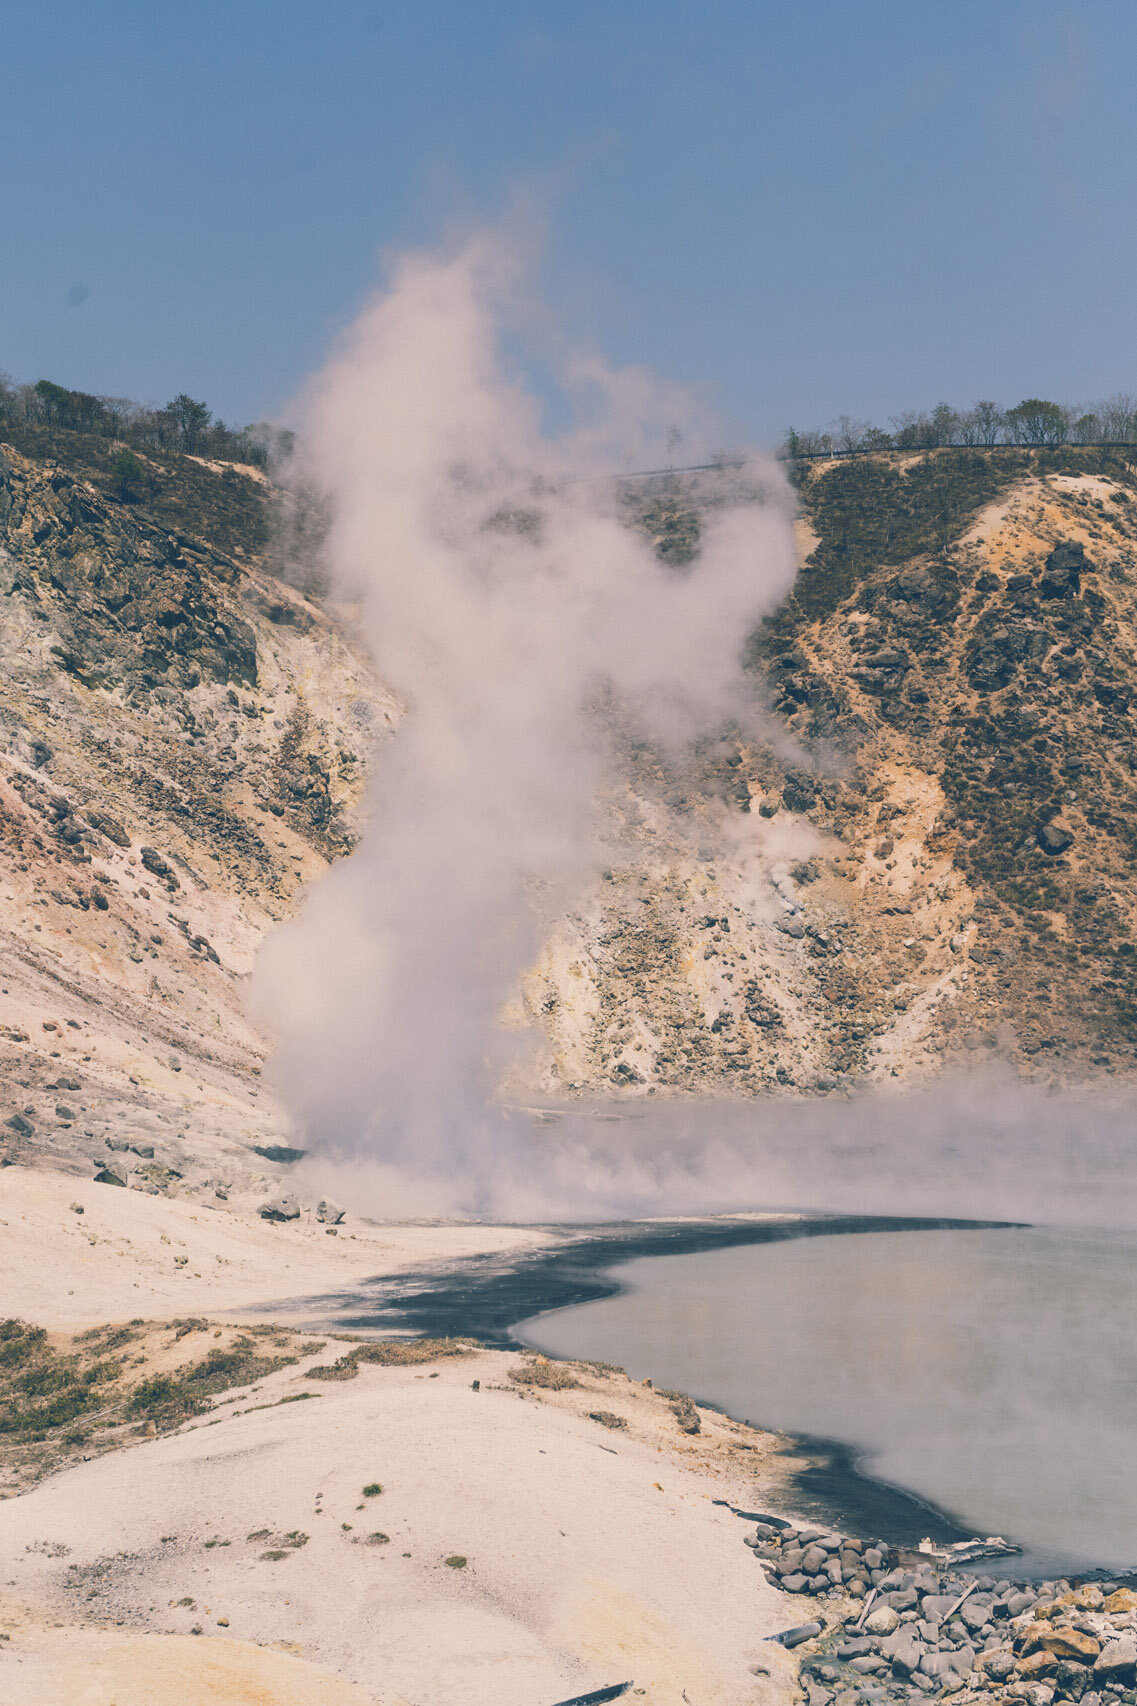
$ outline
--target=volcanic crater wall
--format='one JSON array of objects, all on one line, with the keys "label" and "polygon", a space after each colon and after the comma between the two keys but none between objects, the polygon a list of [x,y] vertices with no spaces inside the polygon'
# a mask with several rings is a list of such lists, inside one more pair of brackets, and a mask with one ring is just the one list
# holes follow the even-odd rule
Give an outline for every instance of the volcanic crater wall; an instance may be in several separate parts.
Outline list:
[{"label": "volcanic crater wall", "polygon": [[[1137,474],[1120,451],[947,451],[850,459],[798,469],[803,559],[794,594],[754,640],[751,661],[764,716],[679,760],[628,738],[608,792],[611,866],[551,934],[506,1019],[540,1039],[505,1088],[508,1095],[826,1094],[883,1078],[917,1079],[958,1061],[1006,1057],[1025,1075],[1071,1080],[1133,1071],[1137,1041],[1134,664],[1137,641]],[[39,1159],[85,1171],[113,1156],[141,1189],[252,1189],[274,1176],[264,1156],[288,1131],[258,1082],[267,1047],[245,1013],[245,983],[258,943],[332,860],[350,853],[370,755],[399,717],[340,613],[281,580],[267,554],[281,497],[252,473],[173,458],[149,496],[123,503],[79,442],[59,434],[51,447],[5,445],[0,464],[0,1099],[0,1148],[8,1159]],[[679,572],[695,557],[706,490],[675,479],[628,491],[628,517]]]}]

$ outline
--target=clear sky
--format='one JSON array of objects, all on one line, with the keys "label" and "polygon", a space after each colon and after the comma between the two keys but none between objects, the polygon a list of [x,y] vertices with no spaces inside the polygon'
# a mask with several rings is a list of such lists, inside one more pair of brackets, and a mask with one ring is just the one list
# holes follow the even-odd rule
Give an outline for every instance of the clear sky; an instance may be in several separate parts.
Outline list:
[{"label": "clear sky", "polygon": [[1137,267],[1137,0],[286,0],[0,0],[0,365],[13,375],[159,402],[185,389],[237,425],[281,408],[378,276],[385,248],[436,238],[453,218],[496,217],[519,187],[535,194],[549,212],[545,289],[559,317],[620,362],[639,362],[708,391],[738,429],[764,440],[848,412],[882,420],[906,407],[1038,394],[1070,402],[1137,387],[1133,322]]}]

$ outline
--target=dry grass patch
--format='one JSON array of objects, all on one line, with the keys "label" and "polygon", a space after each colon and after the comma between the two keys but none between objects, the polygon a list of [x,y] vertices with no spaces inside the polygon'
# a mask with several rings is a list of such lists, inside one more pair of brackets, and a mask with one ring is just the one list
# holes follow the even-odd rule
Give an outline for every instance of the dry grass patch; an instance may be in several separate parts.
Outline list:
[{"label": "dry grass patch", "polygon": [[231,1328],[195,1318],[156,1323],[141,1320],[91,1329],[75,1335],[55,1334],[17,1319],[0,1320],[0,1489],[13,1494],[75,1461],[176,1428],[189,1418],[207,1411],[218,1394],[248,1385],[322,1347],[296,1333],[274,1327]]},{"label": "dry grass patch", "polygon": [[579,1387],[581,1383],[565,1364],[549,1361],[541,1356],[509,1371],[509,1379],[516,1383],[552,1390],[562,1390]]},{"label": "dry grass patch", "polygon": [[474,1342],[450,1338],[435,1339],[404,1339],[361,1342],[334,1364],[313,1366],[307,1370],[307,1377],[325,1380],[348,1380],[356,1378],[363,1363],[391,1366],[411,1366],[446,1358],[475,1354],[479,1347]]}]

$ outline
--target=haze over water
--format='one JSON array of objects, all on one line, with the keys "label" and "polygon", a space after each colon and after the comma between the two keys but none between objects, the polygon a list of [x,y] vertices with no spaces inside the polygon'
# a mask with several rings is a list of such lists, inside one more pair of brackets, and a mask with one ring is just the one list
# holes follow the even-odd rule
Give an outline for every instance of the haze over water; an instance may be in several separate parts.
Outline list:
[{"label": "haze over water", "polygon": [[1025,1549],[1006,1569],[1047,1574],[1094,1564],[1117,1570],[1137,1564],[1137,1239],[1131,1231],[1022,1229],[839,1235],[636,1261],[616,1270],[625,1289],[615,1297],[535,1318],[514,1331],[525,1342],[551,1354],[608,1360],[763,1426],[847,1442],[865,1451],[864,1470],[929,1500],[977,1534],[1002,1534]]}]

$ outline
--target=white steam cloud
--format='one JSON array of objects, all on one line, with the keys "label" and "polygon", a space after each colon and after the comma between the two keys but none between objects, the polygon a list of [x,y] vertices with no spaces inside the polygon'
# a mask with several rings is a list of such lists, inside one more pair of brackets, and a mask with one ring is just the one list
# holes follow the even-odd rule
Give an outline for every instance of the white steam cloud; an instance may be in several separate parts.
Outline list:
[{"label": "white steam cloud", "polygon": [[619,513],[618,485],[602,476],[639,462],[679,417],[690,434],[691,404],[639,371],[612,373],[592,357],[560,362],[561,393],[577,407],[577,425],[556,435],[543,428],[541,403],[509,369],[506,340],[531,319],[498,233],[449,254],[415,253],[398,262],[389,289],[367,307],[308,395],[304,437],[312,475],[331,506],[328,568],[339,595],[355,598],[381,676],[407,706],[397,737],[380,756],[362,846],[312,891],[299,920],[270,939],[256,974],[258,1006],[278,1041],[274,1077],[305,1144],[327,1159],[368,1163],[371,1206],[397,1212],[507,1212],[599,1200],[604,1191],[572,1191],[525,1121],[493,1103],[509,1043],[498,1018],[546,927],[606,858],[597,806],[616,724],[674,749],[748,711],[742,647],[758,619],[786,595],[794,570],[789,496],[773,462],[760,473],[766,501],[720,502],[705,519],[698,558],[688,569],[669,568]]}]

